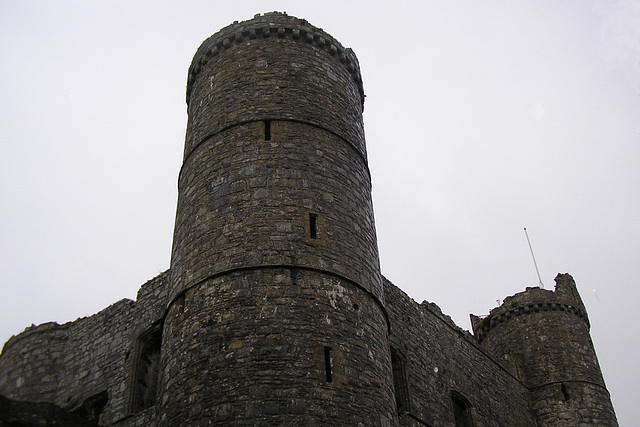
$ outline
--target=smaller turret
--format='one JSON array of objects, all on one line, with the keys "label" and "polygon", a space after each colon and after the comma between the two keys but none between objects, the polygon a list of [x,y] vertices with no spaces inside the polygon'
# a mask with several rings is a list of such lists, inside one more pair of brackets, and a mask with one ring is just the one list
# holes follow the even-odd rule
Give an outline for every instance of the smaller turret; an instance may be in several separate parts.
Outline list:
[{"label": "smaller turret", "polygon": [[533,414],[538,420],[539,425],[551,426],[588,424],[593,425],[617,425],[609,394],[606,389],[589,332],[590,325],[586,311],[573,279],[569,274],[557,274],[555,292],[534,287],[505,299],[502,305],[492,310],[488,316],[482,319],[472,314],[471,319],[474,333],[483,348],[526,385],[530,393]]}]

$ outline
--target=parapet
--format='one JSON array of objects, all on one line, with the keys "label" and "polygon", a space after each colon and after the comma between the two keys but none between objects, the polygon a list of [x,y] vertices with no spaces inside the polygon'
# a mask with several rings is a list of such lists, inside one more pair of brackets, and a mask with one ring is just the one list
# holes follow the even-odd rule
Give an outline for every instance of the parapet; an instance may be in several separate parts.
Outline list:
[{"label": "parapet", "polygon": [[509,297],[505,298],[502,305],[491,310],[488,316],[481,318],[472,314],[471,321],[474,334],[481,343],[487,334],[497,325],[515,317],[537,312],[554,311],[563,311],[575,314],[585,322],[589,329],[590,323],[584,305],[578,293],[574,280],[570,274],[557,274],[555,280],[556,284],[554,291],[533,287],[526,288],[526,290]]},{"label": "parapet", "polygon": [[335,39],[320,28],[315,27],[306,21],[280,12],[273,12],[262,15],[257,13],[253,19],[242,22],[237,21],[221,30],[204,41],[196,53],[189,70],[187,86],[187,104],[189,104],[194,82],[203,67],[215,56],[234,45],[259,38],[278,37],[304,41],[326,51],[333,56],[337,56],[351,75],[359,90],[362,105],[364,105],[365,96],[359,64],[356,56],[350,48],[345,48]]},{"label": "parapet", "polygon": [[274,12],[254,17],[247,21],[231,24],[205,40],[195,54],[189,69],[186,98],[189,114],[184,155],[185,162],[193,155],[196,147],[220,133],[251,123],[270,126],[271,121],[285,121],[310,125],[334,134],[352,146],[366,164],[366,150],[362,117],[364,98],[364,89],[358,61],[353,51],[344,47],[327,33],[304,20],[281,13]]}]

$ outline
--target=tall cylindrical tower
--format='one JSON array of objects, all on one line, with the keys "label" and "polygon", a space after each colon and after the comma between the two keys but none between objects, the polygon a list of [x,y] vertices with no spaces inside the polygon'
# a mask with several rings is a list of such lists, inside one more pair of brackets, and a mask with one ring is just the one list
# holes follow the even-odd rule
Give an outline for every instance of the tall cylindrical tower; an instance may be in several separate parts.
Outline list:
[{"label": "tall cylindrical tower", "polygon": [[595,425],[618,426],[615,414],[603,379],[589,331],[589,320],[573,279],[569,274],[559,274],[556,278],[555,292],[534,287],[506,299],[503,305],[491,311],[490,315],[482,320],[472,316],[473,330],[482,346],[525,384],[529,390],[532,411],[540,426]]},{"label": "tall cylindrical tower", "polygon": [[160,420],[164,425],[197,424],[206,420],[220,424],[241,422],[286,425],[395,425],[392,373],[387,339],[388,327],[383,300],[362,118],[364,95],[357,57],[326,33],[302,20],[275,12],[228,26],[205,41],[196,53],[190,69],[187,88],[188,124],[183,164],[179,178],[179,195],[172,256],[168,308],[162,336],[162,368],[158,407]]}]

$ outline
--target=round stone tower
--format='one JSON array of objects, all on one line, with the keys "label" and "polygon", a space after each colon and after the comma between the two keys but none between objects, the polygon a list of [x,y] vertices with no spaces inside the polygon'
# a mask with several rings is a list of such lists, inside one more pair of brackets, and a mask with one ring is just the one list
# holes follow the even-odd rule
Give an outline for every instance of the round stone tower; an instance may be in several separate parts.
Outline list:
[{"label": "round stone tower", "polygon": [[198,50],[190,67],[187,87],[188,121],[183,165],[179,177],[179,196],[172,254],[168,307],[163,329],[161,380],[157,406],[161,425],[239,424],[298,425],[396,425],[391,366],[388,344],[388,321],[384,307],[362,119],[364,93],[357,57],[325,32],[287,14],[271,13],[229,26],[207,39]]},{"label": "round stone tower", "polygon": [[585,308],[573,279],[569,274],[559,274],[556,278],[555,292],[534,287],[508,298],[501,306],[492,310],[489,316],[483,319],[472,316],[474,333],[484,348],[526,385],[530,393],[531,409],[540,426],[596,425],[618,426],[615,415],[601,372],[589,332],[590,325]]}]

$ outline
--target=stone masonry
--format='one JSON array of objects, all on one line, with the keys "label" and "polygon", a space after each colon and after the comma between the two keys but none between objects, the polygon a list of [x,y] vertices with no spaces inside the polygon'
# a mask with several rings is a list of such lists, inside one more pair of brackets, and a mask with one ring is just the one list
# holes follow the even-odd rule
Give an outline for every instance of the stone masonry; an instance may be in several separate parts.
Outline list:
[{"label": "stone masonry", "polygon": [[200,46],[190,67],[187,88],[188,121],[183,163],[178,180],[179,195],[170,269],[142,285],[135,302],[124,299],[94,315],[61,325],[50,323],[30,327],[5,343],[0,359],[0,426],[28,425],[181,426],[229,425],[350,426],[617,426],[617,422],[589,334],[589,320],[572,277],[558,274],[555,291],[532,288],[510,297],[483,318],[472,316],[473,334],[459,328],[431,302],[417,303],[380,274],[363,123],[364,88],[356,55],[325,32],[294,16],[273,12],[225,27]]}]

